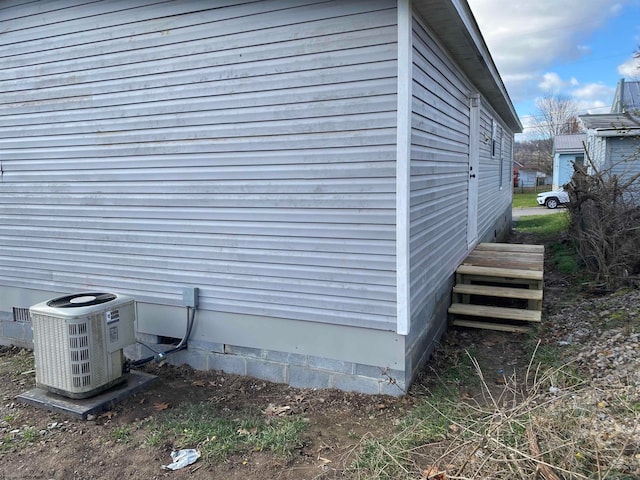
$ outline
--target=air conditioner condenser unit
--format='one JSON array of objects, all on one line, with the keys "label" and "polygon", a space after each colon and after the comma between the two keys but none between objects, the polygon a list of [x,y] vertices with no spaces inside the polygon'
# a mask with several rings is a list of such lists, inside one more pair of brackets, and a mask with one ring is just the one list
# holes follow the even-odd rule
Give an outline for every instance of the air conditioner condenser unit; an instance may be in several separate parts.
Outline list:
[{"label": "air conditioner condenser unit", "polygon": [[71,398],[87,398],[118,384],[126,380],[123,348],[135,342],[135,302],[132,297],[111,293],[98,293],[90,292],[63,296],[35,305],[29,308],[33,329],[34,352],[37,387]]}]

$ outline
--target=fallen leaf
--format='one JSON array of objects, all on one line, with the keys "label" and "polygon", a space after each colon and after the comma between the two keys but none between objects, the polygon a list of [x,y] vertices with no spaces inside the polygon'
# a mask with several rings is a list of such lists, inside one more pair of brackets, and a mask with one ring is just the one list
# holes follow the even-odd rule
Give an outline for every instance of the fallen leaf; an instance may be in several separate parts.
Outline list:
[{"label": "fallen leaf", "polygon": [[460,428],[458,425],[454,424],[450,424],[448,428],[448,430],[452,433],[457,434],[458,432],[459,434]]},{"label": "fallen leaf", "polygon": [[322,457],[319,456],[318,459],[319,460],[323,462],[323,464],[325,464],[332,463],[332,461],[326,458]]},{"label": "fallen leaf", "polygon": [[205,381],[201,380],[197,380],[192,382],[192,385],[198,387],[205,387],[206,385]]},{"label": "fallen leaf", "polygon": [[269,404],[268,406],[263,413],[268,416],[281,416],[286,414],[291,410],[291,406],[276,406],[273,404]]},{"label": "fallen leaf", "polygon": [[422,474],[424,479],[429,480],[447,480],[446,472],[440,470],[437,466],[431,466],[424,470]]},{"label": "fallen leaf", "polygon": [[256,435],[258,431],[258,429],[257,427],[253,427],[253,428],[249,430],[242,428],[237,430],[237,433],[240,435],[247,435],[245,436],[252,435]]},{"label": "fallen leaf", "polygon": [[382,403],[380,403],[376,405],[376,407],[378,410],[382,410],[387,408],[386,404]]},{"label": "fallen leaf", "polygon": [[162,411],[168,409],[170,406],[171,405],[167,402],[158,402],[153,404],[153,409],[157,411]]},{"label": "fallen leaf", "polygon": [[111,419],[114,415],[115,417],[115,412],[111,411],[107,411],[99,415],[100,418],[106,418]]}]

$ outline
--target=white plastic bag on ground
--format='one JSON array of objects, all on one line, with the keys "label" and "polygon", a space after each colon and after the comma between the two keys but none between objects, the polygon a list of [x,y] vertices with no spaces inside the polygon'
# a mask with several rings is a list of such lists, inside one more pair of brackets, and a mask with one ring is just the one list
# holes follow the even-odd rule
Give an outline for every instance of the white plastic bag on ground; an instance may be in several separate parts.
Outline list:
[{"label": "white plastic bag on ground", "polygon": [[193,449],[181,449],[183,450],[175,451],[171,452],[173,463],[161,467],[164,469],[177,470],[194,463],[201,455],[200,451]]}]

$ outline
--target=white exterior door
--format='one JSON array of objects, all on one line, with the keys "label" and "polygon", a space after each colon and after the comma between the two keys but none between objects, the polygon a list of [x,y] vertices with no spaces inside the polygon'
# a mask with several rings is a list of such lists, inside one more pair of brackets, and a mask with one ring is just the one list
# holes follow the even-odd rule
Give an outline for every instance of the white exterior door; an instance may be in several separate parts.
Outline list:
[{"label": "white exterior door", "polygon": [[467,223],[467,243],[469,251],[473,249],[477,241],[478,209],[479,153],[480,111],[480,98],[478,94],[474,94],[470,96],[469,147],[469,159],[467,213],[468,218]]}]

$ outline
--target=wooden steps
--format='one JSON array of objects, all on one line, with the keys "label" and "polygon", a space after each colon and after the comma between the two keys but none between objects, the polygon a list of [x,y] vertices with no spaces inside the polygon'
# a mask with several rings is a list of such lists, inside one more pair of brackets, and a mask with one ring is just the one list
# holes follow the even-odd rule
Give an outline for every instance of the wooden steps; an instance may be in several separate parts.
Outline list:
[{"label": "wooden steps", "polygon": [[456,303],[450,307],[449,312],[455,315],[477,316],[495,319],[513,320],[535,322],[541,322],[541,311],[528,310],[504,307],[498,307],[470,304]]},{"label": "wooden steps", "polygon": [[474,295],[485,296],[491,296],[505,298],[536,300],[542,300],[543,295],[541,290],[533,290],[521,288],[502,287],[481,285],[465,284],[462,284],[454,286],[453,291],[454,293]]},{"label": "wooden steps", "polygon": [[453,289],[453,302],[449,310],[453,319],[452,324],[459,326],[518,332],[524,332],[530,330],[529,323],[541,322],[543,284],[544,246],[490,243],[483,243],[478,245],[456,270],[456,284]]},{"label": "wooden steps", "polygon": [[494,330],[501,331],[505,331],[519,333],[528,333],[531,329],[527,326],[516,325],[512,325],[497,323],[483,322],[479,322],[472,320],[467,320],[457,319],[452,323],[456,326],[466,327],[473,328],[481,328]]}]

